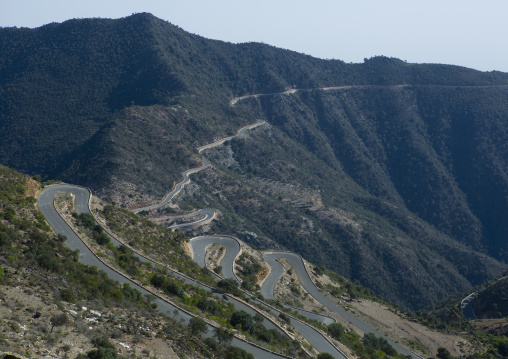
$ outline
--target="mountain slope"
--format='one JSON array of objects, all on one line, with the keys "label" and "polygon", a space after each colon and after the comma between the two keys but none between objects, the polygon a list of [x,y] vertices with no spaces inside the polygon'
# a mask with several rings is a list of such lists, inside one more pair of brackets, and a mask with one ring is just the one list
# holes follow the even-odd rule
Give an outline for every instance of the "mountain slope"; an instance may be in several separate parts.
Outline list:
[{"label": "mountain slope", "polygon": [[288,98],[268,97],[262,99],[260,105],[268,121],[281,129],[323,159],[334,158],[352,179],[375,196],[397,203],[404,203],[409,209],[447,234],[477,250],[485,246],[492,254],[507,250],[505,238],[506,224],[502,219],[508,216],[507,192],[508,188],[508,136],[507,132],[508,88],[478,88],[418,87],[383,88],[305,93]]},{"label": "mountain slope", "polygon": [[[454,66],[409,64],[397,59],[375,57],[357,65],[335,60],[323,60],[262,44],[249,43],[237,45],[201,38],[148,14],[137,14],[120,20],[86,19],[47,25],[37,29],[0,28],[0,162],[21,171],[89,186],[95,192],[127,207],[155,200],[167,193],[182,171],[200,162],[194,148],[235,132],[240,127],[261,118],[272,126],[267,138],[253,136],[256,142],[231,141],[229,163],[216,159],[217,182],[200,187],[200,196],[210,191],[216,195],[205,200],[196,196],[184,207],[216,204],[223,207],[225,223],[217,222],[215,229],[227,232],[255,231],[266,239],[262,243],[286,247],[359,281],[386,297],[414,309],[498,275],[507,267],[508,245],[506,241],[508,210],[508,74],[496,72],[486,73]],[[230,107],[229,101],[236,96],[258,93],[271,95],[244,99]],[[288,95],[275,94],[290,88],[303,89]],[[330,86],[350,86],[341,90],[318,90]],[[305,199],[295,198],[303,191]]]},{"label": "mountain slope", "polygon": [[[257,247],[266,249],[278,246],[299,253],[315,263],[320,263],[353,280],[358,280],[384,298],[413,309],[427,306],[437,300],[445,298],[452,292],[461,292],[503,271],[506,266],[459,243],[419,218],[401,204],[396,204],[374,197],[355,183],[340,170],[331,168],[305,151],[297,141],[287,139],[283,133],[275,127],[261,128],[252,131],[247,139],[235,140],[222,148],[207,151],[206,156],[215,163],[216,169],[199,174],[193,179],[195,186],[188,189],[176,200],[181,207],[191,204],[195,208],[211,207],[219,209],[220,215],[209,232],[233,234]],[[193,234],[202,234],[198,229]],[[335,179],[332,186],[330,178]]]}]

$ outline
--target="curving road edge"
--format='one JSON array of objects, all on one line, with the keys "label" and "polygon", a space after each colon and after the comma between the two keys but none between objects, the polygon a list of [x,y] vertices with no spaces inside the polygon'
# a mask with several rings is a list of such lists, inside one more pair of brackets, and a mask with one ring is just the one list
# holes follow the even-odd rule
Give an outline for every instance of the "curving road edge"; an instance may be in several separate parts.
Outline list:
[{"label": "curving road edge", "polygon": [[[186,324],[194,315],[134,282],[119,272],[102,262],[87,246],[57,212],[54,206],[54,200],[58,193],[71,192],[75,197],[76,212],[81,213],[90,213],[91,190],[83,187],[70,185],[52,185],[43,189],[38,198],[38,207],[55,233],[68,237],[65,243],[71,250],[79,250],[79,261],[88,265],[93,265],[107,273],[110,278],[122,284],[128,283],[143,294],[154,294],[157,298],[158,311],[171,316],[176,309]],[[366,333],[373,333],[384,338],[401,354],[410,356],[416,359],[422,359],[418,355],[407,350],[376,331],[322,294],[312,281],[300,255],[289,252],[264,252],[263,257],[272,270],[261,287],[261,293],[265,298],[274,299],[274,285],[282,274],[282,266],[276,259],[284,258],[290,262],[302,285],[316,300]],[[238,279],[233,272],[234,262],[240,251],[240,244],[236,238],[227,236],[203,236],[191,239],[189,244],[194,255],[194,260],[203,267],[207,247],[213,243],[220,243],[226,247],[226,255],[221,261],[224,277]],[[331,353],[335,358],[347,359],[346,355],[337,348],[324,333],[296,318],[292,317],[292,324],[318,351]],[[203,165],[182,172],[183,180],[174,186],[173,190],[159,203],[140,208],[134,209],[134,213],[159,208],[168,204],[190,181],[189,175],[202,171],[212,165],[205,157],[202,157]],[[152,220],[174,219],[197,216],[205,216],[196,221],[170,226],[173,229],[209,223],[215,216],[214,209],[202,209],[184,216],[168,216],[149,219]],[[286,357],[235,337],[232,344],[242,348],[253,354],[257,358],[286,358]],[[218,146],[229,140],[242,135],[245,131],[267,123],[259,120],[255,123],[243,127],[234,135],[197,148],[198,152]],[[235,98],[230,101],[230,106],[235,106],[237,102],[249,98],[256,98],[260,96],[293,94],[299,91],[308,91],[316,89],[291,89],[281,93],[249,95]],[[310,319],[318,320],[327,324],[335,319],[313,313],[291,308]],[[369,87],[367,86],[339,86],[318,89],[323,91],[334,90],[345,90],[357,87]],[[277,309],[263,302],[251,298],[276,314],[280,313]],[[174,273],[188,281],[194,282],[191,278]],[[391,87],[405,87],[409,85],[395,85]],[[120,244],[117,239],[110,235],[112,239]],[[207,323],[210,328],[214,328],[213,324]],[[193,285],[204,286],[198,283]]]},{"label": "curving road edge", "polygon": [[[146,295],[150,294],[156,297],[154,301],[157,305],[157,310],[162,313],[168,316],[172,316],[175,310],[178,311],[180,319],[187,324],[191,318],[196,316],[195,315],[166,300],[156,293],[149,290],[133,281],[118,271],[104,263],[81,239],[60,215],[57,211],[54,205],[54,201],[59,193],[70,193],[74,196],[76,211],[78,213],[91,213],[89,205],[91,198],[91,191],[87,188],[71,185],[52,185],[44,188],[38,197],[38,207],[40,212],[45,216],[46,220],[55,233],[68,237],[64,244],[72,250],[79,250],[79,261],[84,264],[92,266],[96,266],[99,270],[103,270],[111,279],[117,281],[121,284],[128,283],[130,287],[138,290],[141,294]],[[275,353],[251,343],[238,338],[234,336],[232,344],[241,348],[251,353],[257,358],[268,358],[272,359],[285,358],[290,357]],[[209,329],[215,329],[214,325],[207,323]],[[211,330],[205,336],[212,336]]]},{"label": "curving road edge", "polygon": [[[191,181],[189,177],[190,175],[201,171],[211,166],[210,162],[204,157],[202,157],[203,165],[195,168],[192,168],[183,172],[182,173],[183,180],[175,185],[174,189],[160,202],[156,204],[135,209],[131,212],[138,213],[142,211],[150,210],[162,207],[168,204],[175,196],[179,194],[186,184],[187,185]],[[197,149],[199,153],[207,149],[219,146],[225,142],[234,138],[242,135],[248,130],[257,127],[266,123],[267,121],[257,120],[257,122],[243,127],[239,130],[236,135],[230,136],[200,147]],[[175,216],[172,218],[176,218],[179,216]]]}]

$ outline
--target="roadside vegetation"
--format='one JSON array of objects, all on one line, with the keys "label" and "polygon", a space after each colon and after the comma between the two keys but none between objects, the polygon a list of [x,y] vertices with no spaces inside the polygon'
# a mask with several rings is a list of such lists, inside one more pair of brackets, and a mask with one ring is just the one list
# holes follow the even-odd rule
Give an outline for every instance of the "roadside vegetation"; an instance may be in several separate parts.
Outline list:
[{"label": "roadside vegetation", "polygon": [[[152,287],[180,307],[202,318],[207,319],[225,328],[237,331],[250,341],[274,351],[291,355],[306,356],[305,352],[301,352],[300,345],[276,329],[267,329],[262,323],[264,318],[260,315],[253,317],[245,312],[236,310],[226,295],[216,294],[186,283],[175,277],[166,266],[144,262],[126,245],[114,246],[107,235],[91,215],[87,213],[78,214],[72,212],[72,221],[87,242],[97,251],[97,255],[112,266],[146,286]],[[118,209],[108,204],[102,212],[112,230],[121,228],[122,232],[116,233],[122,241],[133,247],[137,247],[144,255],[149,256],[150,248],[156,248],[159,259],[171,267],[175,266],[180,269],[185,269],[184,273],[195,279],[246,300],[242,292],[238,290],[238,282],[227,278],[216,283],[209,270],[201,268],[188,257],[181,248],[185,237],[133,214]],[[195,319],[191,324],[196,327],[200,322]],[[163,248],[166,252],[164,257],[159,256]],[[179,319],[176,310],[172,319]],[[194,328],[194,334],[199,333],[198,329]],[[59,204],[65,208],[66,203]]]},{"label": "roadside vegetation", "polygon": [[210,285],[216,285],[213,276],[206,270],[202,270],[188,255],[184,249],[184,243],[187,238],[182,234],[178,232],[174,232],[168,228],[157,224],[131,212],[109,204],[103,207],[102,211],[97,211],[96,215],[105,219],[107,227],[116,235],[132,248],[161,263],[170,263],[172,268],[182,273],[190,276],[202,283]]},{"label": "roadside vegetation", "polygon": [[[82,353],[90,357],[121,351],[116,343],[119,338],[135,345],[142,338],[151,336],[140,323],[146,323],[165,340],[175,340],[173,348],[183,353],[195,350],[205,353],[214,353],[234,356],[238,349],[220,345],[220,333],[210,339],[201,340],[202,329],[201,322],[183,326],[179,322],[177,314],[165,318],[158,315],[150,297],[144,297],[127,285],[121,286],[105,277],[103,273],[91,267],[84,266],[77,262],[77,253],[69,251],[63,244],[65,238],[53,234],[36,208],[34,199],[26,194],[30,186],[39,186],[28,178],[1,166],[0,181],[0,217],[1,259],[0,283],[5,289],[21,280],[26,285],[24,297],[32,297],[36,292],[46,303],[42,306],[27,306],[26,313],[30,313],[30,320],[20,316],[4,321],[5,332],[0,339],[5,347],[23,354],[30,353],[36,357],[52,347],[65,355],[73,352],[63,340],[55,347],[55,338],[75,327],[85,339],[75,339],[89,342]],[[303,355],[298,345],[276,331],[267,329],[262,324],[262,316],[253,317],[242,311],[235,311],[224,296],[213,295],[180,282],[159,266],[153,267],[139,261],[127,246],[113,247],[91,215],[76,215],[75,219],[82,232],[86,234],[101,247],[111,252],[117,266],[131,276],[160,290],[180,305],[204,318],[221,323],[225,331],[239,330],[248,338],[268,347],[288,354]],[[506,337],[474,329],[464,320],[453,320],[454,316],[439,317],[433,314],[421,312],[415,315],[418,320],[438,328],[450,330],[463,330],[469,328],[477,345],[485,349],[469,358],[503,358],[506,346]],[[392,356],[389,348],[382,342],[368,336],[361,338],[353,332],[335,324],[325,327],[319,326],[347,346],[361,358],[379,358],[385,355]],[[344,288],[344,292],[333,292],[337,287],[328,285],[324,288],[337,295],[370,296],[371,292],[336,275],[322,266],[315,266],[314,270],[318,275],[326,273]],[[27,352],[17,329],[25,321],[30,324],[32,339],[41,343]],[[146,220],[146,228],[133,221],[131,230],[125,221],[117,226],[135,234],[152,233],[157,226]],[[83,307],[96,308],[102,312],[96,318],[95,330],[85,329],[82,323],[96,315]],[[219,288],[235,293],[239,285],[224,280],[218,283]],[[181,234],[173,234],[171,246],[177,248],[185,241]],[[241,260],[242,268],[256,267],[252,258],[246,256]],[[4,295],[4,305],[13,305],[17,300]],[[108,207],[105,211],[110,217],[113,209],[125,214],[125,218],[130,218],[130,214]],[[443,349],[439,354],[445,359],[452,357]],[[145,248],[151,248],[143,237],[138,237]],[[199,267],[199,275],[208,276]],[[247,275],[255,273],[254,269],[246,271]],[[181,258],[186,258],[185,254],[177,251]],[[130,314],[125,315],[125,307]]]},{"label": "roadside vegetation", "polygon": [[[262,244],[274,244],[305,255],[311,262],[323,264],[346,277],[357,280],[384,299],[396,302],[402,307],[417,310],[503,273],[506,269],[505,215],[507,211],[505,169],[507,75],[499,72],[486,73],[460,67],[410,63],[378,55],[359,64],[319,59],[257,43],[235,44],[206,40],[148,14],[136,14],[123,19],[78,19],[34,29],[0,28],[3,45],[0,101],[2,106],[0,161],[25,172],[89,186],[99,195],[126,207],[160,199],[180,176],[180,172],[201,162],[195,147],[235,132],[241,126],[261,118],[269,123],[253,131],[255,141],[234,140],[225,146],[233,153],[222,165],[225,170],[207,198],[186,203],[219,203],[224,218],[213,229],[258,233]],[[237,95],[278,93],[291,88],[310,89],[287,95],[262,96],[239,101],[233,108],[228,102]],[[347,90],[318,90],[330,86],[352,86]]]},{"label": "roadside vegetation", "polygon": [[[206,348],[201,341],[197,341],[186,335],[187,329],[172,318],[163,317],[157,313],[149,298],[144,297],[136,290],[113,281],[95,267],[89,267],[77,262],[79,253],[70,251],[63,243],[66,238],[53,233],[35,206],[36,200],[26,192],[41,188],[39,184],[25,176],[0,165],[0,285],[1,301],[0,305],[1,321],[0,347],[4,350],[36,358],[51,354],[60,357],[75,357],[79,354],[94,358],[104,358],[97,353],[117,356],[119,352],[136,357],[136,348],[148,348],[155,337],[165,341],[174,341],[173,349],[184,356]],[[124,343],[132,349],[120,346],[119,342]]]},{"label": "roadside vegetation", "polygon": [[[181,325],[177,313],[167,317],[159,314],[151,296],[144,297],[136,290],[111,280],[95,267],[89,267],[77,262],[79,253],[70,251],[63,243],[66,237],[54,235],[40,213],[36,210],[34,198],[26,194],[29,186],[40,188],[40,184],[5,167],[0,166],[0,318],[0,347],[4,350],[36,358],[51,355],[67,358],[141,358],[157,353],[152,345],[156,339],[168,344],[180,357],[200,355],[222,355],[226,358],[251,357],[248,353],[230,345],[232,337],[231,330],[242,330],[242,323],[246,328],[242,331],[251,339],[258,340],[273,348],[297,354],[300,348],[279,333],[268,330],[261,324],[262,320],[235,312],[227,300],[184,285],[164,274],[153,274],[150,279],[152,285],[181,300],[181,304],[204,317],[219,318],[227,329],[221,329],[212,338],[202,339],[203,329],[195,320],[188,326]],[[115,248],[115,256],[123,270],[142,280],[145,269],[126,247]],[[89,215],[76,216],[81,230],[90,234],[91,238],[103,247],[112,246]]]},{"label": "roadside vegetation", "polygon": [[261,263],[255,258],[253,256],[246,253],[242,253],[235,261],[236,268],[239,276],[242,280],[241,287],[246,290],[252,292],[257,292],[260,290],[260,286],[257,284],[258,280],[257,276],[263,267]]}]

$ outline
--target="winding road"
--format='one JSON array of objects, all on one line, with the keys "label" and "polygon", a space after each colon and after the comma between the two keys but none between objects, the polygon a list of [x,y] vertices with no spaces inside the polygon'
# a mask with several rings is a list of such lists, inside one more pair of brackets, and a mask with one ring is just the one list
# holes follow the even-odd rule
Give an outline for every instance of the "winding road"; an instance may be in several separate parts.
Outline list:
[{"label": "winding road", "polygon": [[[153,294],[102,262],[83,242],[59,215],[54,206],[54,201],[58,193],[72,193],[75,197],[76,212],[81,213],[90,213],[89,203],[91,192],[86,188],[70,185],[53,185],[45,188],[38,197],[39,209],[55,232],[67,237],[65,244],[72,250],[79,249],[79,261],[88,265],[93,265],[107,273],[110,278],[122,284],[128,283],[143,294]],[[274,299],[274,288],[277,281],[282,274],[283,267],[277,260],[283,258],[289,261],[306,291],[320,303],[366,333],[373,333],[378,336],[382,335],[322,294],[312,281],[300,256],[289,252],[264,252],[263,257],[271,269],[271,273],[261,286],[261,293],[265,298]],[[221,262],[224,277],[238,280],[233,271],[234,262],[240,251],[240,243],[233,237],[209,235],[193,238],[189,243],[194,255],[193,259],[201,266],[205,267],[206,248],[214,243],[221,243],[226,249],[226,253]],[[319,352],[327,352],[336,358],[346,359],[347,358],[330,340],[324,333],[292,316],[291,323]],[[159,203],[133,210],[134,213],[159,208],[168,204],[190,181],[189,176],[211,166],[210,162],[202,156],[203,165],[183,172],[183,180]],[[195,222],[174,225],[169,228],[178,228],[199,225],[213,220],[216,212],[212,209],[202,209],[184,216],[166,216],[150,220],[175,219],[196,216],[204,216]],[[174,310],[179,311],[179,316],[184,323],[188,323],[192,314],[157,296],[156,302],[159,311],[172,317]],[[242,348],[253,354],[257,358],[281,358],[282,356],[265,350],[235,337],[232,344]],[[259,120],[255,123],[241,128],[236,135],[230,136],[198,148],[199,153],[214,147],[243,134],[248,130],[262,125],[266,122]],[[229,105],[234,106],[240,101],[247,98],[272,95],[287,95],[306,90],[291,89],[282,93],[250,95],[232,99]],[[335,321],[331,318],[297,309],[291,308],[310,319],[314,319],[327,324]],[[188,277],[172,270],[174,276],[188,283],[212,292],[216,290],[199,283]],[[256,310],[231,296],[228,297],[237,310],[244,310],[253,315]],[[416,359],[421,358],[385,337],[388,341],[400,354],[409,355]],[[252,298],[251,299],[277,315],[280,313],[278,309]],[[342,90],[367,86],[341,86],[323,88],[319,90]],[[267,328],[281,329],[268,319],[264,323]],[[110,235],[112,243],[116,246],[123,244]],[[155,264],[151,259],[137,253],[141,259]],[[403,87],[408,85],[397,85],[392,87]],[[209,323],[209,329],[214,329]]]},{"label": "winding road", "polygon": [[180,219],[190,218],[198,216],[203,217],[198,220],[186,223],[172,225],[168,227],[171,229],[182,228],[187,227],[201,225],[211,222],[215,217],[215,210],[207,208],[205,209],[201,209],[186,215],[168,216],[158,217],[154,218],[150,218],[150,220],[155,221],[167,220]]},{"label": "winding road", "polygon": [[[222,275],[226,278],[239,280],[233,272],[233,268],[234,262],[240,251],[240,244],[235,238],[226,236],[203,236],[201,237],[196,237],[190,240],[189,244],[194,254],[193,259],[202,267],[206,267],[205,264],[206,249],[211,245],[217,243],[223,245],[226,249],[225,255],[220,262],[223,268]],[[313,327],[302,321],[291,316],[291,323],[299,333],[305,337],[319,352],[327,352],[331,354],[336,358],[347,358],[325,335]],[[281,312],[280,310],[254,298],[249,296],[251,301],[254,301],[273,313],[278,316]]]},{"label": "winding road", "polygon": [[[274,288],[278,279],[282,274],[283,267],[276,259],[284,258],[291,263],[303,287],[311,295],[320,303],[332,311],[340,315],[346,320],[364,332],[371,333],[384,338],[401,354],[420,358],[415,354],[410,352],[357,318],[322,294],[312,281],[300,256],[289,252],[268,252],[263,254],[263,258],[271,268],[271,272],[269,276],[264,282],[261,288],[261,293],[265,298],[274,299]],[[200,266],[205,267],[206,250],[211,244],[218,243],[226,248],[225,257],[221,260],[222,272],[224,277],[238,280],[233,271],[234,262],[240,251],[240,245],[237,240],[231,237],[210,235],[192,238],[189,244],[193,253],[193,258]],[[314,328],[293,318],[293,325],[318,351],[331,353],[336,358],[345,358],[344,354],[330,342],[328,338]],[[135,212],[161,207],[170,202],[190,180],[189,175],[201,171],[211,165],[206,157],[202,157],[204,165],[181,173],[184,178],[166,198],[158,204],[136,209]],[[220,145],[229,140],[241,135],[246,131],[266,123],[259,120],[254,124],[246,126],[239,130],[237,135],[224,138],[213,143],[198,148],[199,154],[203,151]],[[295,311],[311,320],[317,320],[327,324],[336,321],[332,318],[290,307]],[[195,222],[172,226],[171,228],[177,228],[201,224],[203,219]],[[242,99],[259,95],[252,95],[237,98],[230,103],[232,106]],[[326,90],[348,89],[352,86],[322,88]],[[289,94],[294,93],[298,90],[289,90],[281,94]],[[270,310],[274,311],[276,309],[270,306]],[[402,87],[406,85],[399,85],[395,87]],[[177,215],[170,218],[178,218]]]},{"label": "winding road", "polygon": [[[84,264],[92,266],[96,266],[98,270],[102,270],[112,279],[119,282],[120,284],[129,283],[130,287],[136,289],[143,295],[153,294],[157,297],[153,302],[157,304],[157,310],[171,317],[174,315],[175,309],[178,313],[178,317],[184,324],[188,324],[189,320],[196,315],[194,315],[184,310],[165,300],[156,294],[147,290],[119,272],[107,265],[99,259],[64,220],[56,210],[54,206],[54,202],[58,193],[70,193],[74,196],[76,213],[90,213],[89,202],[91,193],[87,188],[71,185],[54,185],[45,187],[38,197],[38,207],[55,233],[68,237],[64,244],[72,250],[79,250],[79,261]],[[231,345],[237,346],[251,353],[257,358],[275,358],[279,359],[285,357],[256,346],[235,337]],[[230,296],[227,299],[232,302],[237,310],[244,310],[253,315],[258,312],[251,307]],[[190,284],[206,290],[216,292],[215,290],[199,283],[177,272],[173,271],[173,275]],[[275,329],[280,330],[277,326],[268,320],[266,320],[262,323],[269,329]],[[110,235],[111,241],[113,245],[118,246],[123,245]],[[214,327],[208,323],[209,331],[205,336],[212,336]],[[157,264],[150,259],[138,254],[141,260]]]},{"label": "winding road", "polygon": [[[89,206],[91,192],[87,188],[71,185],[53,185],[45,188],[38,197],[38,203],[39,209],[55,232],[67,237],[65,244],[72,250],[78,249],[80,253],[79,258],[80,262],[89,265],[95,265],[99,270],[103,270],[111,278],[122,284],[129,283],[131,287],[137,289],[143,294],[156,294],[150,292],[104,263],[95,255],[61,217],[54,207],[54,201],[59,193],[71,193],[74,197],[75,204],[77,213],[91,213]],[[234,238],[219,236],[207,236],[205,237],[195,238],[191,241],[196,260],[199,258],[199,253],[203,254],[201,262],[204,265],[204,255],[207,245],[214,243],[223,243],[228,249],[224,261],[226,266],[224,270],[225,277],[235,277],[232,270],[234,261],[240,249],[239,243]],[[331,353],[334,357],[343,359],[347,358],[323,333],[311,326],[293,317],[292,324],[298,332],[306,338],[318,351]],[[157,296],[156,302],[159,311],[172,317],[174,310],[178,311],[181,320],[186,324],[192,318],[192,314]],[[255,355],[256,358],[278,358],[283,357],[235,338],[232,345],[240,347]],[[229,295],[228,300],[234,304],[236,310],[243,310],[254,316],[258,311]],[[174,276],[190,284],[209,291],[215,291],[214,289],[199,283],[188,277],[173,271]],[[168,203],[189,180],[187,176],[171,194],[166,197],[165,203]],[[257,301],[261,305],[271,312],[276,316],[280,314],[279,310],[264,303]],[[276,329],[280,331],[279,327],[265,317],[264,325],[269,329]],[[106,230],[113,245],[118,246],[123,245]],[[209,162],[205,159],[205,165],[184,173],[188,174],[193,173],[206,167]],[[154,266],[156,263],[149,258],[137,253],[138,257],[143,261],[151,262]],[[207,149],[218,145],[214,143],[206,146]],[[256,127],[251,125],[244,129]],[[256,126],[263,124],[258,122]],[[211,329],[207,335],[211,335]],[[243,134],[242,130],[238,135]],[[191,224],[196,225],[197,221]],[[209,324],[210,329],[214,328]]]},{"label": "winding road", "polygon": [[[184,186],[190,183],[190,175],[201,171],[207,168],[211,165],[209,161],[204,157],[202,157],[203,165],[198,167],[187,170],[182,173],[183,180],[177,184],[171,192],[160,202],[156,204],[144,207],[134,209],[133,212],[138,213],[144,211],[155,209],[162,207],[168,204],[174,197],[180,193]],[[238,131],[236,135],[227,137],[206,145],[202,146],[197,149],[199,153],[207,149],[219,146],[225,142],[234,138],[242,135],[248,130],[257,127],[267,122],[259,120],[255,123],[243,127]],[[172,218],[179,217],[176,216]]]}]

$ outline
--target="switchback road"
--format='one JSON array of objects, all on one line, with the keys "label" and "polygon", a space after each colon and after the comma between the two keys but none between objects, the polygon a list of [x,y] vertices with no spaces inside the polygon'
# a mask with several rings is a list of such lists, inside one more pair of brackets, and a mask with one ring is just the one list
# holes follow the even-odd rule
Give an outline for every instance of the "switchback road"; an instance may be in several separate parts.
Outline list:
[{"label": "switchback road", "polygon": [[[96,266],[98,270],[102,270],[112,279],[119,282],[120,284],[129,283],[130,287],[136,289],[143,295],[154,294],[158,297],[152,302],[157,303],[157,310],[171,317],[176,310],[184,324],[188,324],[189,320],[195,316],[187,312],[147,290],[103,262],[89,249],[79,237],[57,212],[54,206],[54,201],[58,193],[71,193],[75,198],[75,206],[77,213],[91,213],[89,207],[90,191],[82,187],[70,185],[55,185],[46,187],[40,194],[38,198],[38,207],[55,233],[63,235],[67,237],[65,244],[72,250],[79,249],[79,261],[84,264]],[[231,345],[237,346],[251,353],[257,358],[269,358],[277,359],[284,358],[284,356],[267,351],[235,337]],[[257,313],[250,307],[245,305],[241,305],[235,300],[235,308],[245,310],[253,314]],[[268,328],[277,328],[270,322],[265,320],[264,324]],[[215,327],[208,324],[209,328],[207,336],[211,336]],[[186,277],[182,277],[187,281],[194,285],[202,286]],[[113,245],[122,245],[115,238],[111,237]],[[149,259],[143,257],[143,260],[155,263]]]}]

